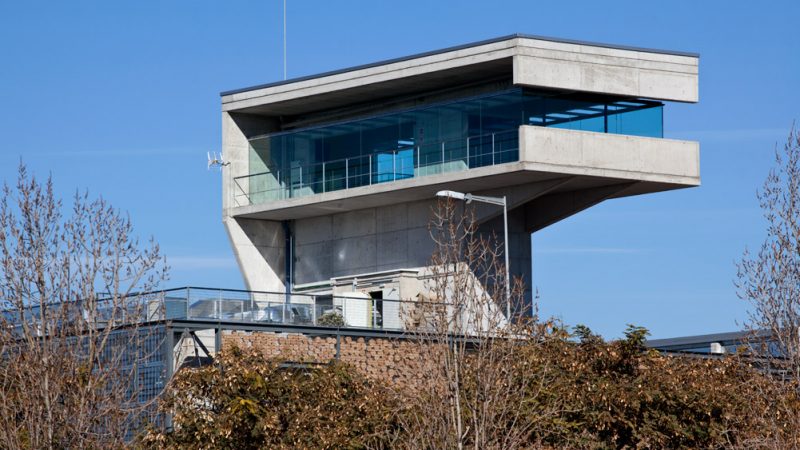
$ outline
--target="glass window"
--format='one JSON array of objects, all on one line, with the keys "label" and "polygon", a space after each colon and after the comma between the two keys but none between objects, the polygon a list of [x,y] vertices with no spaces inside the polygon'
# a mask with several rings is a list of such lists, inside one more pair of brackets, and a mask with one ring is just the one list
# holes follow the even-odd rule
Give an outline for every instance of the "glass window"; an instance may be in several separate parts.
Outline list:
[{"label": "glass window", "polygon": [[520,125],[544,126],[576,130],[656,137],[663,136],[662,103],[640,100],[622,100],[586,94],[560,93],[514,88],[509,90],[379,116],[259,137],[250,140],[249,168],[251,175],[237,178],[240,190],[246,193],[250,203],[307,195],[433,174],[463,170],[518,160],[518,129]]}]

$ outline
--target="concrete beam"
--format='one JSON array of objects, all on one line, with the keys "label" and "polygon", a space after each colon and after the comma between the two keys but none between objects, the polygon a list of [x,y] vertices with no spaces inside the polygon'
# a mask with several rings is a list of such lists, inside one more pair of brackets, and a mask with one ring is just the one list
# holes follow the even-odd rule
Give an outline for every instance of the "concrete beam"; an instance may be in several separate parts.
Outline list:
[{"label": "concrete beam", "polygon": [[518,85],[620,95],[694,103],[699,100],[698,84],[698,57],[670,55],[605,48],[577,44],[555,43],[530,39],[520,39],[514,60],[514,84]]},{"label": "concrete beam", "polygon": [[329,73],[222,94],[223,111],[243,111],[275,116],[324,110],[365,101],[439,89],[482,79],[508,76],[517,85],[642,97],[685,102],[698,102],[698,55],[629,48],[612,48],[608,45],[551,40],[514,34],[505,38]]},{"label": "concrete beam", "polygon": [[590,176],[594,177],[668,184],[683,187],[700,185],[699,142],[603,133],[532,126],[520,126],[520,161],[525,162],[525,169],[531,171]]},{"label": "concrete beam", "polygon": [[523,206],[525,215],[525,228],[528,233],[532,233],[586,209],[614,196],[619,195],[636,183],[630,182],[613,185],[596,187],[589,189],[563,192],[546,195]]}]

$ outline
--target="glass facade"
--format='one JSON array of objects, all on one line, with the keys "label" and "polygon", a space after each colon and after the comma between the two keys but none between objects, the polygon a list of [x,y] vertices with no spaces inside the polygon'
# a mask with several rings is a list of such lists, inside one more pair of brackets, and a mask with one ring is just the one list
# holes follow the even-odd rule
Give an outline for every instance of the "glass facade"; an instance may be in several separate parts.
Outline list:
[{"label": "glass facade", "polygon": [[250,140],[249,175],[237,178],[236,205],[251,204],[265,201],[309,195],[433,174],[457,171],[518,160],[518,128],[522,125],[530,125],[662,138],[662,103],[634,100],[619,100],[585,95],[541,93],[519,87],[499,92],[356,120],[256,137]]}]

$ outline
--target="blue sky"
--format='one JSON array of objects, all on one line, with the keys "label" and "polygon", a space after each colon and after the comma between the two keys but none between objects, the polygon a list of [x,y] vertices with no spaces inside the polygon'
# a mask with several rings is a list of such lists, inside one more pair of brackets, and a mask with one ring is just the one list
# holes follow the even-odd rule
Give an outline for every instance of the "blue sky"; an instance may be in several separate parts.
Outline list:
[{"label": "blue sky", "polygon": [[[784,140],[793,121],[800,118],[800,30],[796,25],[800,2],[677,1],[652,3],[637,1],[405,1],[400,2],[288,0],[288,75],[294,77],[470,42],[517,32],[701,53],[699,105],[668,104],[665,113],[666,136],[701,141],[702,187],[606,202],[534,235],[534,277],[542,313],[559,317],[569,324],[584,323],[608,337],[619,336],[628,322],[648,327],[656,337],[728,331],[746,316],[746,305],[735,297],[735,261],[746,246],[758,246],[764,227],[754,194],[770,167],[774,146]],[[130,213],[141,236],[156,236],[173,266],[171,286],[200,285],[238,288],[243,286],[221,222],[219,173],[205,171],[205,152],[220,149],[220,91],[282,79],[281,1],[224,1],[52,2],[0,0],[0,179],[12,180],[21,157],[38,175],[52,174],[61,195],[68,196],[78,187],[103,196]]]}]

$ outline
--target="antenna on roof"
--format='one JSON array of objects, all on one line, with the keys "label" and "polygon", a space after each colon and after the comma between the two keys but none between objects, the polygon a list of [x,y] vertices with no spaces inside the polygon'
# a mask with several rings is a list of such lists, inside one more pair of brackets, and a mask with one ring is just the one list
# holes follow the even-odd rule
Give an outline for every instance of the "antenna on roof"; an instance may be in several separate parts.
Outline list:
[{"label": "antenna on roof", "polygon": [[230,162],[224,160],[222,153],[220,152],[218,156],[216,152],[207,152],[208,162],[208,171],[213,167],[218,167],[221,171],[224,166],[230,165]]},{"label": "antenna on roof", "polygon": [[284,0],[283,3],[283,52],[284,80],[288,79],[287,78],[287,62],[286,39],[286,0]]}]

